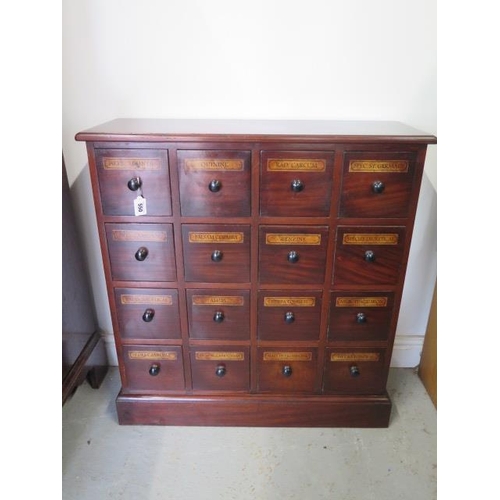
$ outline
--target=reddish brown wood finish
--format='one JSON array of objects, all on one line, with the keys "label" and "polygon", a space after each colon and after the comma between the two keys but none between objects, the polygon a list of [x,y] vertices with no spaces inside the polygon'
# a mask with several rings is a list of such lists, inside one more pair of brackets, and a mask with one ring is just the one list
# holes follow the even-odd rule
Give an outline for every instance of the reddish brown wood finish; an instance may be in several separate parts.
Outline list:
[{"label": "reddish brown wood finish", "polygon": [[[282,226],[261,226],[259,234],[259,279],[261,283],[286,284],[318,284],[324,282],[324,269],[326,262],[326,252],[328,240],[328,226],[298,226],[284,225]],[[300,243],[304,236],[312,238],[315,243],[311,244]],[[270,239],[281,241],[280,243],[270,243]],[[291,257],[291,253],[296,256],[296,261]]]},{"label": "reddish brown wood finish", "polygon": [[[391,404],[385,392],[427,144],[436,143],[436,138],[397,123],[165,120],[117,120],[78,134],[77,140],[86,140],[102,252],[123,387],[117,401],[118,419],[121,424],[387,427]],[[174,291],[172,305],[157,307],[152,321],[143,321],[143,303],[121,303],[123,291],[148,295]],[[130,201],[137,195],[127,187],[129,173],[141,178],[148,205],[148,215],[135,218]],[[388,297],[384,307],[337,307],[334,302],[337,298]],[[315,297],[313,307],[264,306],[264,299]],[[192,303],[194,297],[243,297],[243,305],[210,306]],[[148,247],[148,256],[141,262],[134,256],[141,246]],[[129,171],[132,158],[147,160]],[[104,158],[123,159],[104,168]],[[374,262],[367,262],[366,251],[374,252]],[[293,313],[293,321],[285,322],[285,313]],[[214,321],[215,313],[222,313],[223,321]],[[365,322],[357,322],[358,313],[365,314]],[[383,189],[374,188],[375,180],[383,183]],[[113,238],[113,231],[130,231]],[[382,242],[362,238],[380,236]],[[137,236],[146,231],[146,241]]]},{"label": "reddish brown wood finish", "polygon": [[[172,214],[168,163],[167,152],[160,150],[132,149],[108,149],[98,150],[96,154],[96,163],[102,202],[103,213],[107,215],[128,216],[134,216],[134,199],[141,194],[147,199],[147,213],[151,216],[167,216]],[[128,186],[129,180],[139,178],[141,182],[141,187],[135,191],[131,190]]]},{"label": "reddish brown wood finish", "polygon": [[250,151],[194,150],[178,150],[177,155],[177,160],[179,175],[181,206],[181,214],[187,216],[237,217],[250,216]]},{"label": "reddish brown wood finish", "polygon": [[250,295],[248,290],[236,290],[219,289],[215,290],[197,289],[189,289],[187,293],[187,301],[190,338],[195,339],[238,340],[250,340]]},{"label": "reddish brown wood finish", "polygon": [[261,216],[276,216],[289,217],[292,213],[294,217],[327,217],[330,212],[333,165],[334,152],[294,151],[263,151],[261,155],[261,179],[260,210]]},{"label": "reddish brown wood finish", "polygon": [[[330,302],[330,311],[328,331],[328,337],[330,341],[353,341],[357,342],[368,341],[387,341],[390,331],[391,322],[393,315],[394,297],[392,292],[376,292],[368,291],[361,293],[360,292],[332,292]],[[349,299],[354,303],[350,306],[345,305]]]},{"label": "reddish brown wood finish", "polygon": [[115,296],[116,310],[122,339],[181,339],[181,332],[177,289],[115,288]]},{"label": "reddish brown wood finish", "polygon": [[274,340],[293,341],[297,340],[310,341],[319,341],[322,299],[322,291],[273,290],[259,291],[258,318],[258,332],[260,340]]},{"label": "reddish brown wood finish", "polygon": [[[250,226],[246,225],[184,224],[182,228],[184,255],[184,272],[186,281],[223,283],[232,282],[250,282],[249,272],[250,264]],[[226,234],[234,235],[235,241],[227,243],[223,241],[210,242],[209,238],[213,235],[223,235]],[[207,234],[207,242],[193,242],[193,234],[201,234]],[[214,252],[219,252],[220,260],[213,259]]]},{"label": "reddish brown wood finish", "polygon": [[[131,281],[147,281],[170,282],[176,281],[176,272],[172,228],[171,224],[106,224],[105,228],[107,239],[112,276],[114,280]],[[138,252],[142,249],[146,249],[145,257],[142,261],[137,258]]]}]

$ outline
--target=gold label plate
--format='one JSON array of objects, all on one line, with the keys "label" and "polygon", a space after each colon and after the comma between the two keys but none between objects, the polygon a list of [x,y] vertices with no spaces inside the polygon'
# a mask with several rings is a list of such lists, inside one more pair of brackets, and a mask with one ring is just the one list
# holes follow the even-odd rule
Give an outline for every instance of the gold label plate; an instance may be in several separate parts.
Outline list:
[{"label": "gold label plate", "polygon": [[302,361],[300,362],[308,361],[312,361],[312,352],[263,352],[263,361]]},{"label": "gold label plate", "polygon": [[211,351],[196,351],[195,354],[195,359],[202,361],[244,361],[245,357],[243,352],[233,352]]},{"label": "gold label plate", "polygon": [[368,173],[382,172],[389,173],[407,173],[409,169],[409,160],[351,160],[349,163],[349,172]]},{"label": "gold label plate", "polygon": [[192,305],[201,306],[244,306],[244,296],[218,296],[196,295],[192,296]]},{"label": "gold label plate", "polygon": [[167,241],[167,233],[164,231],[150,231],[128,230],[112,230],[112,239],[115,241],[124,241],[147,242],[163,242]]},{"label": "gold label plate", "polygon": [[106,170],[139,170],[143,171],[150,170],[161,170],[161,162],[160,158],[126,158],[104,157],[103,160],[103,168]]},{"label": "gold label plate", "polygon": [[379,234],[365,233],[348,233],[343,235],[342,243],[345,245],[397,245],[399,240],[399,235],[395,233],[383,233]]},{"label": "gold label plate", "polygon": [[187,172],[192,170],[197,171],[244,171],[244,159],[186,159],[184,162],[184,167]]},{"label": "gold label plate", "polygon": [[336,297],[335,307],[386,307],[388,302],[388,297]]},{"label": "gold label plate", "polygon": [[290,172],[324,172],[326,169],[326,160],[322,159],[267,159],[267,171]]},{"label": "gold label plate", "polygon": [[244,242],[244,233],[240,232],[219,232],[215,233],[205,232],[189,232],[189,243],[214,243],[235,244],[239,244]]},{"label": "gold label plate", "polygon": [[128,355],[129,359],[138,360],[159,360],[176,361],[178,358],[178,353],[174,351],[129,351]]},{"label": "gold label plate", "polygon": [[321,245],[321,234],[274,234],[266,234],[266,245],[287,245],[291,244],[296,245]]},{"label": "gold label plate", "polygon": [[126,305],[159,305],[170,306],[173,304],[172,295],[146,295],[126,294],[122,294],[120,297],[121,304]]},{"label": "gold label plate", "polygon": [[264,307],[315,307],[316,301],[316,297],[264,297]]},{"label": "gold label plate", "polygon": [[335,362],[344,362],[361,361],[374,362],[378,362],[380,358],[380,353],[364,353],[352,352],[350,353],[332,353],[330,357],[330,361]]}]

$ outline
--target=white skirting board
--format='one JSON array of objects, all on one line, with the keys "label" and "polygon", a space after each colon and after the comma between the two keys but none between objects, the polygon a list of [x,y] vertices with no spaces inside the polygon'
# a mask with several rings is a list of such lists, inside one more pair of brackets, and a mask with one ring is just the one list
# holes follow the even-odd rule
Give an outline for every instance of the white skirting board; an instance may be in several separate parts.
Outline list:
[{"label": "white skirting board", "polygon": [[[391,362],[391,367],[406,368],[413,368],[419,365],[424,341],[424,336],[408,335],[398,335],[395,340]],[[114,338],[112,334],[104,334],[103,337],[110,366],[118,366],[118,362],[116,352]]]}]

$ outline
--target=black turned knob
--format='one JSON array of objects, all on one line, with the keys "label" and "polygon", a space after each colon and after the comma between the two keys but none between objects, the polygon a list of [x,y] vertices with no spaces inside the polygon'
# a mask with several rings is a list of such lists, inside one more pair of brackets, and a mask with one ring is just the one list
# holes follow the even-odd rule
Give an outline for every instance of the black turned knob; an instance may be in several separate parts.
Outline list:
[{"label": "black turned knob", "polygon": [[302,181],[298,179],[294,179],[291,184],[291,190],[294,192],[301,192],[304,188],[305,187]]},{"label": "black turned knob", "polygon": [[365,314],[361,312],[356,314],[356,322],[359,323],[366,323],[367,319]]},{"label": "black turned knob", "polygon": [[137,191],[142,185],[142,181],[140,177],[134,177],[128,181],[128,188],[132,191]]},{"label": "black turned knob", "polygon": [[160,370],[160,365],[158,364],[152,364],[149,370],[149,374],[152,376],[156,376],[159,374]]},{"label": "black turned knob", "polygon": [[219,180],[215,179],[213,179],[209,184],[209,190],[214,193],[218,192],[222,188],[222,184]]},{"label": "black turned knob", "polygon": [[292,250],[288,254],[288,262],[293,263],[294,263],[298,262],[299,258],[299,256],[297,252]]},{"label": "black turned knob", "polygon": [[223,312],[221,311],[216,311],[213,317],[213,321],[217,323],[220,323],[224,321],[224,317],[225,317]]},{"label": "black turned knob", "polygon": [[221,261],[223,257],[223,253],[219,250],[215,250],[212,254],[211,256],[211,260],[215,262],[219,262]]},{"label": "black turned knob", "polygon": [[385,188],[385,186],[383,182],[379,181],[375,181],[372,185],[372,191],[377,194],[379,194],[383,192]]},{"label": "black turned knob", "polygon": [[364,258],[366,262],[374,262],[375,260],[375,255],[373,251],[369,250],[367,250],[364,255]]},{"label": "black turned knob", "polygon": [[292,374],[292,367],[288,365],[284,365],[282,369],[282,373],[284,377],[290,377]]},{"label": "black turned knob", "polygon": [[284,316],[284,321],[288,324],[293,323],[295,320],[295,316],[293,312],[291,311],[287,311]]},{"label": "black turned knob", "polygon": [[136,260],[140,261],[144,261],[147,257],[149,252],[147,248],[145,247],[140,247],[135,254],[135,256]]},{"label": "black turned knob", "polygon": [[355,365],[350,367],[350,375],[353,377],[358,377],[360,374],[360,372],[357,366],[356,367]]},{"label": "black turned knob", "polygon": [[221,364],[217,366],[215,374],[219,377],[223,377],[226,373],[226,369],[225,365]]},{"label": "black turned knob", "polygon": [[146,309],[142,317],[143,321],[146,322],[151,322],[153,319],[155,314],[155,310],[153,309],[150,308]]}]

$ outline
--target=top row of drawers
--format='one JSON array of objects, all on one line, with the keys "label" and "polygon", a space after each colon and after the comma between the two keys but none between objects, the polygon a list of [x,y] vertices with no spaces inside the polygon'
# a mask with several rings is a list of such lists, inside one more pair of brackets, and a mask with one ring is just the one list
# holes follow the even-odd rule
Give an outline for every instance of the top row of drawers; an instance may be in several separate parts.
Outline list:
[{"label": "top row of drawers", "polygon": [[[251,151],[239,150],[177,150],[177,160],[181,216],[196,217],[245,217],[251,215]],[[260,216],[326,217],[330,215],[332,192],[334,181],[334,151],[260,151]],[[415,169],[416,153],[409,151],[396,152],[378,151],[346,151],[343,155],[342,175],[338,209],[338,217],[408,217],[412,186]],[[147,216],[171,216],[172,212],[168,151],[160,149],[98,149],[95,154],[104,216],[134,216],[134,200],[140,193],[147,199]]]}]

